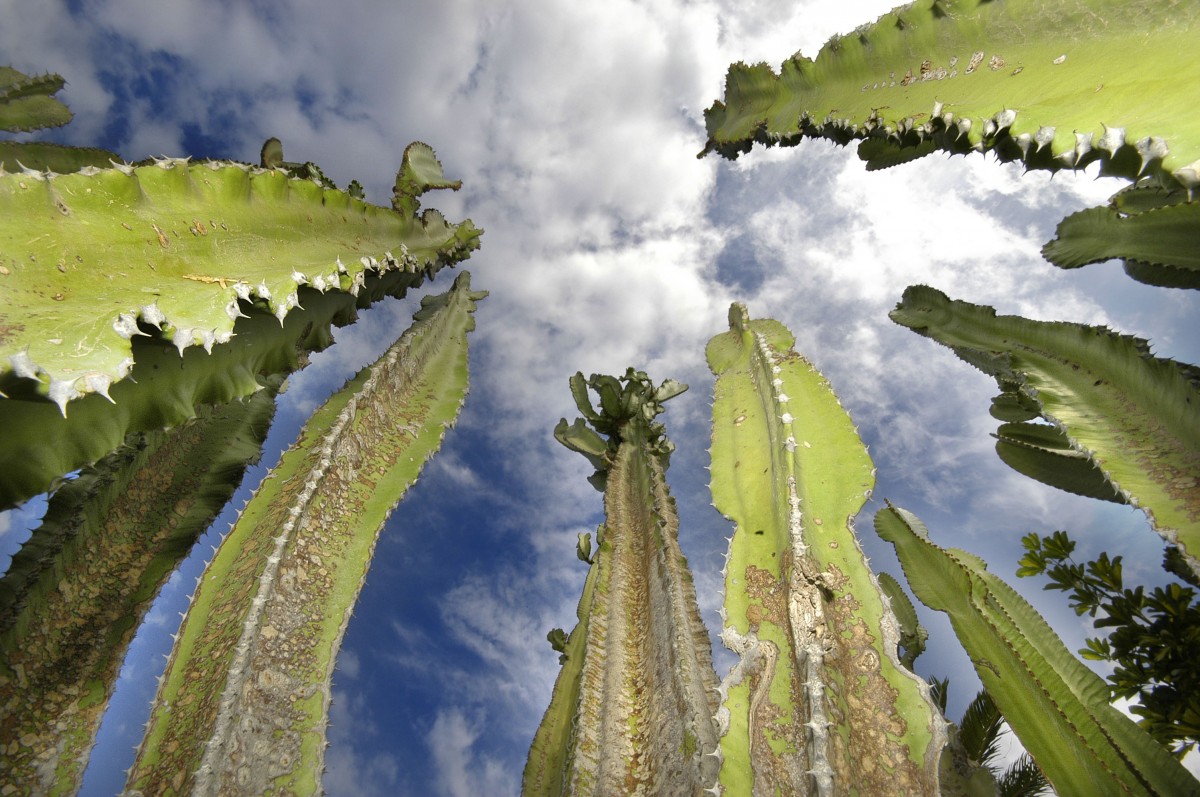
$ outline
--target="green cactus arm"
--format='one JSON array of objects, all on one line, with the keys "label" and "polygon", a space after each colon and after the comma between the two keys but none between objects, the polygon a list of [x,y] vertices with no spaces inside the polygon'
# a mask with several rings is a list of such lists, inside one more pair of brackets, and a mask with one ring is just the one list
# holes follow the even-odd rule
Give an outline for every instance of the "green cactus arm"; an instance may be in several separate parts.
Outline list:
[{"label": "green cactus arm", "polygon": [[414,215],[419,206],[418,197],[429,190],[442,189],[459,190],[462,181],[446,179],[443,169],[432,148],[422,142],[414,142],[406,149],[402,165],[397,175],[393,191],[392,205],[395,210],[406,215]]},{"label": "green cactus arm", "polygon": [[413,324],[379,361],[361,372],[314,414],[293,446],[263,482],[204,573],[174,647],[128,787],[150,794],[214,794],[224,789],[250,793],[315,793],[319,788],[330,681],[338,648],[385,518],[436,449],[464,399],[467,387],[467,334],[473,327],[474,294],[466,271],[457,277],[448,302],[435,314]]},{"label": "green cactus arm", "polygon": [[1200,392],[1176,363],[1152,357],[1145,342],[1100,328],[1063,322],[1037,322],[1014,316],[997,316],[992,308],[949,299],[941,292],[921,285],[908,288],[890,318],[949,347],[986,372],[1008,379],[1016,377],[1037,397],[1044,418],[1063,428],[1077,450],[1088,453],[1111,483],[1145,512],[1160,535],[1180,546],[1194,569],[1200,562],[1200,490],[1195,489],[1200,466]]},{"label": "green cactus arm", "polygon": [[725,643],[742,657],[722,686],[727,729],[722,740],[724,759],[720,780],[730,794],[771,793],[819,794],[846,793],[938,793],[938,759],[945,740],[944,721],[931,701],[927,685],[898,663],[899,626],[868,566],[852,529],[852,518],[862,507],[874,483],[873,465],[851,421],[824,378],[792,349],[794,337],[775,320],[750,321],[743,306],[732,306],[729,331],[709,341],[707,359],[717,377],[713,410],[712,492],[716,508],[737,523],[725,567]]},{"label": "green cactus arm", "polygon": [[258,391],[275,374],[286,374],[304,365],[308,352],[325,348],[332,342],[331,326],[352,323],[356,310],[384,297],[403,295],[408,288],[424,283],[424,273],[396,269],[381,276],[369,275],[356,296],[338,291],[321,292],[303,285],[298,292],[300,307],[289,312],[282,325],[275,316],[262,309],[243,304],[247,316],[237,320],[231,342],[213,348],[211,355],[198,346],[186,349],[181,357],[174,345],[158,336],[136,336],[131,342],[135,364],[128,377],[112,385],[107,396],[94,392],[72,402],[69,416],[63,417],[58,407],[35,395],[33,380],[16,380],[8,385],[9,398],[0,398],[0,505],[3,509],[52,488],[57,478],[97,460],[120,444],[128,434],[179,424],[196,415],[200,406],[223,403]]},{"label": "green cactus arm", "polygon": [[602,413],[591,412],[595,425],[615,428],[608,442],[577,420],[576,424],[607,448],[604,487],[605,523],[598,527],[594,554],[588,532],[578,535],[577,556],[591,565],[577,613],[579,620],[564,649],[565,658],[550,703],[532,743],[523,778],[523,795],[614,795],[669,792],[696,794],[716,781],[719,751],[715,717],[718,691],[707,632],[699,616],[692,579],[678,542],[678,514],[666,482],[663,428],[652,420],[663,410],[660,403],[684,391],[687,385],[668,379],[656,389],[645,373],[630,368],[622,378],[594,374],[585,384],[578,373],[570,384],[582,412],[592,408],[584,384],[601,395]]},{"label": "green cactus arm", "polygon": [[578,622],[560,652],[561,669],[554,685],[551,700],[533,739],[523,772],[522,797],[562,797],[566,785],[565,778],[573,748],[583,669],[589,634],[589,623],[596,597],[597,583],[603,581],[605,593],[610,591],[611,569],[610,558],[603,542],[599,542],[576,612]]},{"label": "green cactus arm", "polygon": [[1086,454],[1073,448],[1068,436],[1057,427],[1043,424],[1019,423],[1005,423],[996,432],[996,450],[1001,460],[1018,472],[1043,483],[1074,494],[1117,503],[1127,503],[1125,496],[1114,487]]},{"label": "green cactus arm", "polygon": [[220,407],[202,408],[195,419],[172,429],[131,435],[125,444],[53,494],[42,524],[17,554],[0,584],[0,702],[6,720],[0,724],[0,781],[17,787],[20,794],[73,794],[79,789],[88,757],[131,639],[160,588],[237,488],[247,465],[258,457],[275,407],[276,379],[271,388]]},{"label": "green cactus arm", "polygon": [[920,624],[915,608],[900,584],[894,577],[886,573],[879,573],[877,577],[881,591],[888,597],[890,607],[895,615],[899,626],[899,644],[904,650],[902,655],[898,654],[900,663],[906,668],[913,670],[915,659],[924,651],[928,636],[927,630]]},{"label": "green cactus arm", "polygon": [[1200,118],[1186,111],[1200,77],[1200,63],[1191,56],[1200,10],[1195,4],[1134,0],[1118,3],[1089,0],[917,0],[848,35],[834,37],[813,60],[797,55],[784,63],[778,75],[765,65],[733,64],[728,73],[724,99],[705,112],[708,140],[704,151],[733,158],[757,143],[794,145],[804,137],[822,136],[842,144],[865,137],[881,141],[862,153],[872,159],[901,157],[909,147],[957,152],[992,150],[1002,158],[1020,159],[1031,168],[1079,167],[1099,159],[1105,172],[1133,179],[1148,173],[1171,185],[1200,186]]},{"label": "green cactus arm", "polygon": [[1105,683],[1072,655],[1042,617],[1008,585],[987,571],[982,561],[967,552],[941,549],[930,541],[927,530],[913,514],[890,505],[875,515],[876,532],[895,546],[910,587],[927,607],[946,613],[982,682],[1015,733],[1060,794],[1131,794],[1200,795],[1200,784],[1161,746],[1126,716],[1109,704],[1109,692]]},{"label": "green cactus arm", "polygon": [[584,455],[597,471],[605,471],[609,466],[609,458],[610,454],[607,441],[584,423],[583,419],[576,419],[572,424],[568,425],[565,419],[560,419],[553,433],[556,440],[568,448]]},{"label": "green cactus arm", "polygon": [[15,132],[29,131],[68,124],[73,116],[65,104],[51,96],[63,88],[65,80],[56,73],[30,77],[8,66],[0,66],[0,130]]},{"label": "green cactus arm", "polygon": [[989,412],[997,420],[1014,423],[1033,420],[1040,417],[1040,408],[1036,400],[1014,385],[1009,389],[1004,390],[992,400]]},{"label": "green cactus arm", "polygon": [[1060,268],[1075,268],[1116,258],[1140,264],[1138,269],[1129,273],[1140,280],[1168,287],[1200,288],[1200,202],[1174,204],[1133,213],[1123,213],[1114,206],[1094,207],[1069,215],[1058,224],[1055,238],[1043,247],[1042,256]]},{"label": "green cactus arm", "polygon": [[9,392],[14,377],[33,378],[39,390],[66,411],[67,402],[93,391],[102,393],[132,367],[130,338],[140,333],[139,323],[159,328],[182,351],[197,344],[208,349],[229,342],[243,302],[255,302],[281,319],[297,304],[300,285],[357,294],[367,274],[402,270],[431,272],[462,259],[477,243],[479,232],[469,221],[453,226],[434,210],[417,216],[375,206],[276,170],[261,170],[234,163],[163,160],[151,165],[85,170],[69,175],[0,174],[0,288],[7,298],[0,312],[0,389]]},{"label": "green cactus arm", "polygon": [[42,142],[22,142],[0,141],[0,168],[12,172],[21,172],[25,170],[50,171],[60,174],[74,172],[89,166],[104,168],[121,162],[121,158],[114,153],[97,148],[82,148]]}]

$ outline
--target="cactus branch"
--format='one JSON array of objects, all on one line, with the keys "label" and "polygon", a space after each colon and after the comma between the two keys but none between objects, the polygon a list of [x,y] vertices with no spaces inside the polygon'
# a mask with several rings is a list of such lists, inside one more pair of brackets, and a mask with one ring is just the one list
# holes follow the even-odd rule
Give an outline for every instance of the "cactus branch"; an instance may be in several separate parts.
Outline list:
[{"label": "cactus branch", "polygon": [[772,320],[751,321],[744,306],[735,304],[730,310],[730,331],[709,341],[708,362],[717,377],[713,410],[712,491],[717,509],[737,523],[725,573],[725,642],[741,659],[722,685],[724,722],[722,783],[730,794],[777,793],[821,795],[863,793],[937,794],[939,757],[946,739],[944,721],[930,700],[927,686],[896,659],[901,628],[863,556],[852,527],[852,519],[864,504],[875,481],[872,463],[850,420],[825,379],[792,349],[794,338],[783,326]]},{"label": "cactus branch", "polygon": [[464,399],[467,385],[467,333],[473,326],[473,303],[485,294],[470,291],[469,275],[463,272],[448,295],[424,299],[420,318],[375,364],[361,372],[317,411],[280,463],[264,481],[205,572],[175,646],[127,788],[150,793],[266,793],[268,786],[298,793],[315,793],[320,780],[330,680],[338,648],[384,520],[436,449]]}]

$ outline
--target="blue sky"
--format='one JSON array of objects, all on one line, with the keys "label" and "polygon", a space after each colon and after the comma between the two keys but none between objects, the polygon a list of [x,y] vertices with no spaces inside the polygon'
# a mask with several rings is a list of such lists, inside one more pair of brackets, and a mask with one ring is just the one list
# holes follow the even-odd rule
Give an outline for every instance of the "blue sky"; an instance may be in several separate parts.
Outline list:
[{"label": "blue sky", "polygon": [[[289,160],[312,160],[341,185],[358,178],[374,201],[385,204],[404,146],[415,139],[431,144],[462,191],[429,195],[425,204],[484,228],[483,247],[465,266],[492,296],[479,305],[472,343],[472,388],[457,428],[388,523],[338,663],[325,786],[331,795],[516,794],[527,748],[559,668],[545,631],[571,627],[586,568],[574,557],[575,536],[601,521],[601,497],[586,483],[589,465],[550,437],[557,419],[576,416],[566,381],[573,372],[623,373],[629,364],[692,385],[662,417],[677,448],[668,477],[681,510],[681,544],[691,560],[705,620],[715,632],[721,555],[730,528],[709,506],[706,468],[712,379],[702,358],[707,338],[724,330],[730,301],[745,301],[754,317],[777,317],[795,332],[798,346],[829,378],[858,424],[879,468],[875,497],[858,520],[864,547],[877,568],[900,575],[890,551],[871,531],[871,517],[885,497],[921,515],[938,543],[974,550],[1012,582],[1023,533],[1068,529],[1087,558],[1103,550],[1126,556],[1127,579],[1160,580],[1161,546],[1138,512],[1058,493],[1007,470],[991,449],[993,382],[943,348],[888,321],[886,314],[908,284],[924,283],[1005,314],[1102,324],[1150,339],[1158,355],[1200,362],[1195,292],[1159,290],[1130,281],[1114,262],[1067,273],[1044,262],[1038,252],[1064,214],[1103,201],[1118,185],[1089,175],[1027,175],[983,157],[933,158],[868,175],[853,152],[821,142],[751,154],[734,163],[694,157],[704,143],[702,110],[721,96],[726,67],[735,60],[780,62],[798,49],[812,56],[826,38],[883,14],[890,0],[572,2],[320,3],[0,0],[0,61],[26,71],[59,71],[75,120],[58,139],[108,147],[131,159],[160,154],[256,160],[263,139],[279,136]],[[118,792],[182,604],[201,563],[191,560],[169,583],[130,652],[85,783],[85,795]],[[263,458],[269,466],[327,392],[383,350],[406,326],[420,294],[373,308],[290,383]],[[932,644],[916,666],[922,675],[952,677],[951,716],[959,714],[978,684],[946,621],[925,612]],[[1076,649],[1089,631],[1057,595],[1030,580],[1015,583]],[[11,553],[32,508],[0,517],[0,547]],[[265,470],[248,474],[244,494]]]}]

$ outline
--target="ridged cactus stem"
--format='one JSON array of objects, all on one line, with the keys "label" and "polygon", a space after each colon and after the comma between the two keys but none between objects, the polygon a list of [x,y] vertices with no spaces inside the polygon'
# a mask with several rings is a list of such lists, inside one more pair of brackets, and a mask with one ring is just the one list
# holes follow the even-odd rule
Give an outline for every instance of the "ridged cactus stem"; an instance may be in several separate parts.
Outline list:
[{"label": "ridged cactus stem", "polygon": [[[607,395],[608,414],[585,413],[602,428],[611,428],[616,447],[603,461],[607,472],[604,500],[606,519],[578,610],[579,622],[563,649],[565,658],[551,702],[532,745],[524,777],[524,795],[700,795],[715,783],[719,766],[718,734],[715,719],[718,689],[707,632],[700,618],[690,573],[678,543],[678,516],[665,479],[666,453],[660,427],[649,423],[668,391],[652,392],[648,381],[630,380],[622,397],[617,389]],[[616,379],[604,377],[605,390],[616,385]],[[576,383],[587,402],[581,375]]]},{"label": "ridged cactus stem", "polygon": [[203,408],[196,419],[170,430],[132,435],[127,443],[58,491],[51,499],[42,524],[15,557],[0,585],[0,780],[15,794],[72,794],[78,790],[100,722],[116,684],[127,647],[161,587],[238,486],[247,464],[258,457],[274,410],[275,389],[265,389],[254,396],[215,408]]},{"label": "ridged cactus stem", "polygon": [[263,482],[205,572],[173,650],[148,729],[127,786],[130,794],[317,793],[320,788],[331,677],[338,649],[385,519],[440,443],[465,397],[467,385],[467,334],[473,327],[473,303],[484,295],[470,291],[469,275],[462,273],[449,293],[424,300],[415,322],[378,362],[363,371],[313,415],[294,445]]},{"label": "ridged cactus stem", "polygon": [[1019,385],[1043,417],[1059,427],[1070,446],[1093,462],[1124,499],[1142,509],[1163,539],[1178,546],[1192,569],[1200,573],[1200,492],[1197,488],[1200,465],[1200,392],[1191,378],[1194,368],[1152,356],[1146,341],[1117,334],[1105,328],[1065,322],[1044,322],[997,314],[993,308],[954,300],[928,286],[911,286],[890,315],[893,320],[954,350],[960,357],[1003,382]]},{"label": "ridged cactus stem", "polygon": [[1060,795],[1158,795],[1176,797],[1200,794],[1200,784],[1166,749],[1112,704],[1107,683],[1075,658],[1038,612],[1003,581],[989,572],[980,558],[959,549],[944,549],[933,543],[920,519],[900,508],[891,505],[875,514],[875,531],[894,545],[908,581],[916,596],[928,607],[947,614],[982,683],[1019,739]]},{"label": "ridged cactus stem", "polygon": [[898,663],[899,626],[857,543],[851,520],[865,502],[874,480],[872,463],[850,420],[823,377],[792,349],[794,337],[776,321],[751,321],[744,306],[734,304],[730,312],[730,331],[709,341],[708,361],[717,378],[713,411],[712,490],[716,508],[736,523],[725,568],[725,626],[721,638],[741,657],[722,685],[723,763],[720,782],[728,794],[836,795],[858,793],[937,794],[939,755],[946,739],[944,723],[930,698],[927,685]]}]

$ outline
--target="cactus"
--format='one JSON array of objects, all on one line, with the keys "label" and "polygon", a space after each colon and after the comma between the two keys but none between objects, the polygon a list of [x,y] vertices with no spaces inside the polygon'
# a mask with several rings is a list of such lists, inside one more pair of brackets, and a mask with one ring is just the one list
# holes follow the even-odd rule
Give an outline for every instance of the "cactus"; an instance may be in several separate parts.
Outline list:
[{"label": "cactus", "polygon": [[66,81],[58,74],[49,74],[32,77],[6,66],[0,66],[0,131],[21,132],[65,125],[74,117],[67,106],[52,96],[64,87]]},{"label": "cactus", "polygon": [[[645,373],[630,369],[624,378],[594,375],[586,382],[579,373],[570,384],[581,412],[594,427],[603,452],[598,454],[592,440],[580,444],[563,419],[555,433],[559,440],[602,467],[606,518],[578,607],[578,624],[565,641],[558,629],[550,633],[563,665],[548,708],[533,741],[524,773],[523,795],[698,794],[715,782],[718,765],[716,710],[717,681],[712,666],[707,633],[699,617],[691,577],[678,544],[678,517],[664,477],[671,446],[662,425],[654,422],[665,400],[687,388],[669,379],[656,390]],[[593,410],[585,388],[590,387],[600,395],[601,410]]]},{"label": "cactus", "polygon": [[907,579],[918,598],[931,609],[946,612],[982,683],[1019,739],[1059,794],[1200,795],[1200,783],[1141,728],[1109,703],[1109,691],[1104,681],[1071,655],[1043,618],[1005,583],[987,571],[983,561],[961,550],[944,550],[931,542],[926,529],[914,515],[891,505],[875,514],[876,533],[895,546]]},{"label": "cactus", "polygon": [[870,168],[891,165],[940,150],[956,153],[983,151],[1039,169],[1081,168],[1098,160],[1103,173],[1134,179],[1151,175],[1164,186],[1193,189],[1200,184],[1200,122],[1194,114],[1164,110],[1187,106],[1191,89],[1200,79],[1200,64],[1189,55],[1200,12],[1194,4],[1168,4],[1147,0],[1099,4],[1082,0],[919,0],[847,35],[833,37],[813,60],[797,55],[785,62],[778,75],[765,65],[734,64],[728,73],[724,100],[705,111],[708,140],[702,155],[714,151],[732,159],[757,143],[791,146],[805,137],[824,137],[841,144],[865,138],[860,154]]},{"label": "cactus", "polygon": [[1200,237],[1200,202],[1188,201],[1189,193],[1182,190],[1164,191],[1148,180],[1115,193],[1108,205],[1084,210],[1068,216],[1058,225],[1055,238],[1043,247],[1043,256],[1061,268],[1075,268],[1116,258],[1123,258],[1125,271],[1133,278],[1146,283],[1165,287],[1200,288],[1200,254],[1195,243]]},{"label": "cactus", "polygon": [[728,794],[777,793],[821,795],[859,793],[937,794],[939,755],[946,740],[944,722],[931,701],[927,685],[899,664],[896,653],[901,630],[857,542],[851,521],[867,499],[874,482],[874,467],[850,420],[823,377],[792,349],[794,339],[782,325],[770,320],[750,321],[745,307],[735,304],[730,310],[730,330],[708,343],[708,364],[717,376],[713,411],[712,490],[716,508],[737,523],[725,567],[725,642],[741,659],[722,684],[723,758],[721,782]]},{"label": "cactus", "polygon": [[129,791],[158,794],[311,793],[318,789],[324,751],[324,732],[334,660],[383,522],[434,451],[457,414],[467,390],[467,334],[473,327],[473,304],[486,294],[470,291],[469,275],[464,271],[447,294],[424,299],[413,324],[377,363],[363,370],[314,414],[280,464],[266,477],[201,578],[163,676],[146,735],[128,781]]},{"label": "cactus", "polygon": [[1200,566],[1200,492],[1196,488],[1200,464],[1200,396],[1190,367],[1151,356],[1146,342],[1100,328],[1062,322],[1037,322],[1013,316],[997,316],[993,308],[954,301],[930,287],[910,287],[890,316],[894,321],[952,348],[959,356],[1005,383],[1020,382],[1026,395],[1036,400],[1041,415],[1064,431],[1073,449],[1091,459],[1119,494],[1142,509],[1163,539],[1178,545],[1194,571]]},{"label": "cactus", "polygon": [[[8,255],[0,265],[0,286],[8,299],[0,312],[0,391],[4,432],[9,441],[0,460],[0,506],[8,506],[45,490],[54,478],[101,457],[130,433],[178,423],[193,415],[196,404],[225,402],[259,389],[257,377],[294,369],[306,350],[327,344],[329,322],[344,323],[355,310],[384,295],[398,295],[477,248],[480,231],[468,221],[453,226],[434,210],[415,215],[416,192],[432,186],[431,181],[399,184],[393,204],[406,212],[376,207],[281,170],[251,168],[243,164],[165,160],[148,165],[56,175],[39,173],[0,174],[0,244]],[[172,342],[185,368],[167,377],[168,368],[134,368],[148,355],[137,339]],[[411,171],[413,158],[428,172],[433,154],[425,144],[409,146],[400,175]],[[67,418],[56,418],[44,404],[48,397]],[[72,421],[77,405],[88,403],[83,419]],[[262,318],[283,328],[269,331]]]},{"label": "cactus", "polygon": [[4,721],[0,725],[0,780],[24,794],[73,794],[78,790],[94,739],[115,684],[128,645],[162,585],[231,496],[249,462],[258,458],[274,410],[277,378],[269,388],[218,408],[201,407],[196,418],[172,429],[131,435],[127,442],[52,495],[44,521],[16,556],[0,584],[0,706],[4,706]]},{"label": "cactus", "polygon": [[1015,470],[1048,485],[1076,494],[1117,503],[1128,503],[1126,498],[1105,476],[1086,453],[1074,448],[1068,435],[1054,425],[1015,422],[1002,424],[994,435],[996,439],[996,450],[1001,460]]}]

